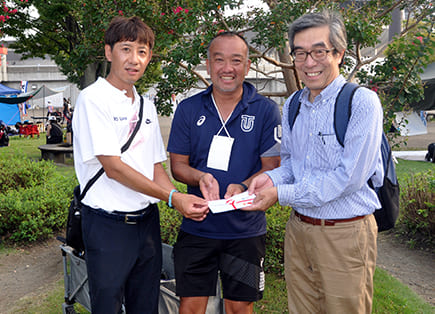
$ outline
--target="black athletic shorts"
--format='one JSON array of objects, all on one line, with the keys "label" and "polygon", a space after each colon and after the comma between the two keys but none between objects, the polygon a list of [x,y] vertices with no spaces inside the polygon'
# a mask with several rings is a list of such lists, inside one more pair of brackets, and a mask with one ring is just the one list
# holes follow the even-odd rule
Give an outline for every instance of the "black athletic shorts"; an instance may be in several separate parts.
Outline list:
[{"label": "black athletic shorts", "polygon": [[228,300],[253,302],[262,299],[264,288],[264,271],[263,266],[265,254],[265,235],[249,238],[225,240],[207,238],[195,236],[180,230],[174,249],[174,254],[176,285],[176,294],[181,297],[208,296],[215,296],[218,274],[218,270],[222,281],[223,297]]}]

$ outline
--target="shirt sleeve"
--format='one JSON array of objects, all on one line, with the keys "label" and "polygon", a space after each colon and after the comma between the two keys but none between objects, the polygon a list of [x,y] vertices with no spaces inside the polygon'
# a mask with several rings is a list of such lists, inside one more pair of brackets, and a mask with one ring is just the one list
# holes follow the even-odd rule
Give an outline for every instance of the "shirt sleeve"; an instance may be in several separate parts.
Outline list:
[{"label": "shirt sleeve", "polygon": [[80,142],[83,161],[86,162],[94,158],[99,155],[116,156],[120,156],[121,152],[117,134],[113,125],[113,119],[108,111],[106,106],[102,106],[92,97],[86,97],[86,94],[80,96],[77,102],[77,107],[74,118],[78,121],[78,129]]},{"label": "shirt sleeve", "polygon": [[263,129],[261,143],[261,157],[272,157],[280,155],[280,145],[277,139],[278,134],[278,130],[281,125],[281,117],[279,109],[276,103],[271,100],[269,105],[270,109],[267,113],[267,117],[264,119],[265,123]]}]

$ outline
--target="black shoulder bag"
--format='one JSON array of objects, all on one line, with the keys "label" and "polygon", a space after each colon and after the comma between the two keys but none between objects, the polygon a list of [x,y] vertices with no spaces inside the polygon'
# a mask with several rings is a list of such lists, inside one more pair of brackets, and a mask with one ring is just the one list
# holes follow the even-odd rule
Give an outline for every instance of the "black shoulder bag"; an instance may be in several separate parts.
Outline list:
[{"label": "black shoulder bag", "polygon": [[[80,193],[80,185],[77,185],[74,189],[73,198],[70,204],[67,221],[66,232],[66,244],[73,248],[73,249],[77,255],[82,255],[84,250],[84,246],[82,234],[81,217],[81,208],[82,204],[81,202],[90,188],[98,179],[104,173],[104,169],[102,166],[97,173],[89,180],[84,189],[82,193]],[[133,131],[128,140],[121,148],[121,153],[125,152],[128,148],[133,140],[139,129],[142,121],[143,111],[143,99],[141,95],[140,101],[139,118],[134,130]]]}]

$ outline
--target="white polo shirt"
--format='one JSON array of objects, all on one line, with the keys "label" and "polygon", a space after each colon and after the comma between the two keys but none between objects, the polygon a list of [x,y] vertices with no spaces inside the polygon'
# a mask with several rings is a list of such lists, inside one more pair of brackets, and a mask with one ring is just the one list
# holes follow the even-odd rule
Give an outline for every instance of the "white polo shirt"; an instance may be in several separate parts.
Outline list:
[{"label": "white polo shirt", "polygon": [[[121,160],[151,180],[154,178],[154,164],[166,160],[166,155],[154,104],[144,98],[144,104],[142,124],[128,150],[121,155],[121,148],[127,141],[138,119],[140,98],[134,88],[134,103],[126,96],[125,92],[114,87],[103,78],[99,78],[96,82],[83,90],[77,100],[73,117],[73,144],[75,169],[82,191],[86,184],[102,166],[96,157],[100,155],[111,156],[121,156]],[[137,192],[125,186],[103,174],[94,184],[87,193],[82,203],[94,208],[101,208],[108,211],[123,211],[127,212],[140,210],[146,207],[151,203],[158,203],[158,199]]]}]

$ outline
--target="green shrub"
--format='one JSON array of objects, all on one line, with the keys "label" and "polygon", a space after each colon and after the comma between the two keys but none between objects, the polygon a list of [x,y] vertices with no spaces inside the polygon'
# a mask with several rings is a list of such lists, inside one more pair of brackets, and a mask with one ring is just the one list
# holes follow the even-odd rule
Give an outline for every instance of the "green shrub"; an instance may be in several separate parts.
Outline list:
[{"label": "green shrub", "polygon": [[291,212],[291,208],[289,207],[282,206],[277,203],[266,211],[267,224],[266,245],[266,255],[264,267],[267,273],[273,273],[283,275],[284,269],[284,248],[285,228]]},{"label": "green shrub", "polygon": [[410,243],[427,244],[434,244],[435,226],[435,173],[431,170],[428,171],[404,176],[401,179],[400,206],[399,229],[409,237]]},{"label": "green shrub", "polygon": [[45,167],[46,161],[42,161],[41,164],[34,162],[21,153],[18,153],[12,157],[4,154],[0,155],[0,193],[3,193],[11,189],[28,188],[43,180],[49,175],[50,167]]},{"label": "green shrub", "polygon": [[53,162],[43,161],[37,162],[29,160],[23,154],[17,154],[13,156],[0,155],[0,236],[4,239],[16,242],[30,242],[45,238],[57,231],[62,230],[65,226],[68,206],[72,196],[73,187],[77,184],[75,178],[61,176]]}]

